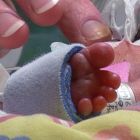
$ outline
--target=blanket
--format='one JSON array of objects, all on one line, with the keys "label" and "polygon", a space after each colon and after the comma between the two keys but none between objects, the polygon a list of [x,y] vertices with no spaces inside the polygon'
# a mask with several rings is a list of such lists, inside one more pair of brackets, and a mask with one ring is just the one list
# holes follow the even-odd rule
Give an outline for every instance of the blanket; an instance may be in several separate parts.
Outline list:
[{"label": "blanket", "polygon": [[2,114],[0,118],[0,140],[139,140],[140,138],[140,127],[139,123],[140,113],[136,111],[129,111],[125,110],[123,111],[119,111],[98,117],[86,120],[76,124],[69,122],[53,117],[42,114],[33,115],[27,116],[20,116],[9,114]]}]

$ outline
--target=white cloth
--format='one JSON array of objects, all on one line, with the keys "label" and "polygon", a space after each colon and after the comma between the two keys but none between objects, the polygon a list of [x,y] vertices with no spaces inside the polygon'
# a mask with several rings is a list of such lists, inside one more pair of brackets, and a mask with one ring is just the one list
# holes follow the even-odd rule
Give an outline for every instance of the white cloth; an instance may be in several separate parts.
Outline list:
[{"label": "white cloth", "polygon": [[102,15],[103,18],[110,27],[113,33],[113,39],[115,40],[119,40],[126,39],[132,41],[133,41],[136,34],[137,34],[140,22],[140,17],[139,13],[140,5],[140,0],[92,0],[100,11],[101,11]]},{"label": "white cloth", "polygon": [[53,43],[51,46],[52,52],[49,53],[44,55],[32,62],[24,66],[17,71],[13,74],[11,76],[8,80],[4,91],[3,98],[3,110],[8,113],[12,113],[17,114],[26,115],[38,113],[45,113],[50,115],[68,120],[72,120],[76,122],[80,120],[81,120],[80,116],[77,116],[76,110],[73,103],[71,99],[70,89],[71,79],[71,68],[68,63],[70,58],[76,53],[80,51],[84,46],[80,44],[73,44],[69,45],[56,42],[58,43]]}]

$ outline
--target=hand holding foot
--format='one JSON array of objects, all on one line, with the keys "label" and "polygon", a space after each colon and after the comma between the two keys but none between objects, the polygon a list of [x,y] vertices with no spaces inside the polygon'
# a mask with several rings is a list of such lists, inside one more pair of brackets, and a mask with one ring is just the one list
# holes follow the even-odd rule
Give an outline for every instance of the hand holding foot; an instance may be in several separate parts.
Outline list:
[{"label": "hand holding foot", "polygon": [[115,89],[119,88],[120,82],[120,77],[116,74],[105,70],[101,70],[101,68],[105,67],[112,63],[114,59],[114,52],[112,48],[112,47],[105,43],[96,43],[87,48],[85,48],[78,53],[73,56],[70,62],[72,68],[72,72],[73,76],[72,75],[71,93],[73,101],[77,109],[79,114],[84,115],[89,115],[92,113],[100,112],[104,107],[106,107],[107,103],[112,102],[116,99],[117,95]]}]

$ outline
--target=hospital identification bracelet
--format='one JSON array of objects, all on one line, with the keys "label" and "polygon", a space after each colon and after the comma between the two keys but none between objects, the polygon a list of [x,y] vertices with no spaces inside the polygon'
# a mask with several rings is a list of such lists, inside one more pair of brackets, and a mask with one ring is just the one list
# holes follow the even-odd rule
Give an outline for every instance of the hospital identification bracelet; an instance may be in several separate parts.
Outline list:
[{"label": "hospital identification bracelet", "polygon": [[108,103],[107,107],[100,113],[103,114],[104,114],[116,111],[129,106],[135,103],[136,102],[134,94],[132,90],[129,85],[125,83],[121,83],[120,87],[116,90],[117,94],[117,98],[114,102],[110,103]]}]

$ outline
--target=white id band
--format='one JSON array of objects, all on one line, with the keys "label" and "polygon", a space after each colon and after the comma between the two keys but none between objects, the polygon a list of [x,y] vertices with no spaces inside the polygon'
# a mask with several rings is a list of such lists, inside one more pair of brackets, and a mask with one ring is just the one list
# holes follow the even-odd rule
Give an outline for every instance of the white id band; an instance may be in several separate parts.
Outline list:
[{"label": "white id band", "polygon": [[106,108],[102,111],[102,114],[104,114],[119,110],[125,107],[127,107],[135,103],[136,99],[135,101],[135,97],[134,94],[132,90],[129,86],[129,85],[125,83],[121,83],[120,87],[116,90],[117,94],[117,98],[113,103],[109,103]]}]

